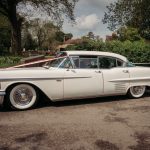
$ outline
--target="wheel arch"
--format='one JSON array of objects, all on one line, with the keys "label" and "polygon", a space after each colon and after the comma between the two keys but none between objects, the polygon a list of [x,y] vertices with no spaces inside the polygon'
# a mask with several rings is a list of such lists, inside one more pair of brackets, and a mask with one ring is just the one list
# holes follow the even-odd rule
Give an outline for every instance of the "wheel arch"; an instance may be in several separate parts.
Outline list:
[{"label": "wheel arch", "polygon": [[129,85],[126,90],[126,95],[128,93],[131,87],[136,86],[145,86],[147,88],[145,89],[150,89],[150,85],[144,84],[136,84],[134,85]]},{"label": "wheel arch", "polygon": [[[21,82],[15,82],[8,84],[5,90],[6,94],[7,94],[7,93],[10,89],[16,85],[22,84],[26,84],[32,86],[34,89],[35,87],[35,90],[39,92],[39,96],[42,95],[46,96],[50,101],[52,101],[51,98],[48,97],[46,93],[42,90],[35,84],[31,82],[23,81],[19,81]],[[5,96],[6,98],[6,95]],[[4,98],[4,100],[5,100],[5,99]],[[40,100],[39,99],[39,101],[40,101]]]}]

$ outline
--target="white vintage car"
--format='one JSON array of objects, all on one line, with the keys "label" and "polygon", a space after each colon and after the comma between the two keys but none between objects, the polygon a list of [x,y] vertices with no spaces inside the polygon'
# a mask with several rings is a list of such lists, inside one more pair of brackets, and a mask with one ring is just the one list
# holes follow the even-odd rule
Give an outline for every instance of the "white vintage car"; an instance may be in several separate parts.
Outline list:
[{"label": "white vintage car", "polygon": [[134,98],[138,98],[142,97],[145,92],[146,88],[150,86],[150,68],[142,67],[136,67],[128,61],[126,57],[117,54],[105,52],[87,51],[67,51],[61,53],[58,58],[52,60],[42,67],[28,68],[20,68],[4,69],[0,71],[0,102],[15,109],[22,110],[28,109],[34,106],[38,100],[43,100],[38,98],[41,91],[52,101],[57,101],[71,99],[77,99],[84,98],[105,96],[114,95],[124,95],[128,94]]}]

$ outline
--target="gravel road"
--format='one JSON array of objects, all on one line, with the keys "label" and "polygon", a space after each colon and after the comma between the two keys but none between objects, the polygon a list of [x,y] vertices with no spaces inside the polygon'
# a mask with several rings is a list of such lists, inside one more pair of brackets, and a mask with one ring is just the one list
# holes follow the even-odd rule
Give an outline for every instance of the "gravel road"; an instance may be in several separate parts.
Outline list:
[{"label": "gravel road", "polygon": [[1,108],[0,109],[0,150],[129,150],[150,150],[150,93],[143,98],[139,99],[129,99],[124,96],[119,96],[103,98],[78,100],[61,102],[54,103],[44,102],[38,106],[38,108],[32,110],[22,111],[7,111]]}]

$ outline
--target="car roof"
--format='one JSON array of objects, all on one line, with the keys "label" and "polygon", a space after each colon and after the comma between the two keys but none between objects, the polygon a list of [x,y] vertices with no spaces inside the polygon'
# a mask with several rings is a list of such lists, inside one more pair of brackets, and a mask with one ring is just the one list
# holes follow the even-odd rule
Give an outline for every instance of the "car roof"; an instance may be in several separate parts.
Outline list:
[{"label": "car roof", "polygon": [[89,55],[104,56],[115,57],[124,61],[127,61],[127,58],[119,54],[108,52],[93,51],[62,51],[66,53],[67,53],[68,56],[73,55]]}]

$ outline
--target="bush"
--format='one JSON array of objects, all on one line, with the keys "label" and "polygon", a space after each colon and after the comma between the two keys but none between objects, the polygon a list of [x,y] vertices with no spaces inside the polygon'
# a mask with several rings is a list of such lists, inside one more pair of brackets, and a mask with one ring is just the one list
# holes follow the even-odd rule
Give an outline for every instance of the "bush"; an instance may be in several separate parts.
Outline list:
[{"label": "bush", "polygon": [[133,42],[129,41],[126,41],[122,42],[117,40],[113,41],[106,42],[98,41],[88,40],[84,40],[82,44],[78,44],[69,46],[68,45],[67,50],[80,50],[97,51],[101,51],[117,53],[125,56],[131,61],[135,63],[150,63],[150,44],[145,43],[143,40]]},{"label": "bush", "polygon": [[15,65],[19,63],[21,59],[21,57],[18,57],[8,56],[6,57],[0,57],[0,67],[6,67]]}]

